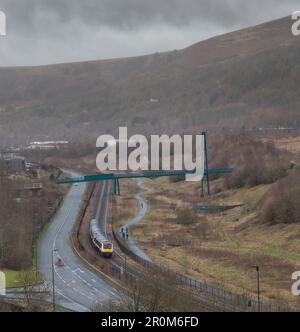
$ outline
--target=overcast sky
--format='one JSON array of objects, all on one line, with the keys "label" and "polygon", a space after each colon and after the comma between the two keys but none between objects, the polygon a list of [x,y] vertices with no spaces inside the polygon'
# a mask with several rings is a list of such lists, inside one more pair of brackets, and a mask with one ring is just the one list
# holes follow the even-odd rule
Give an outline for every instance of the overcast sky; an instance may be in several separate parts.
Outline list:
[{"label": "overcast sky", "polygon": [[0,37],[0,66],[33,65],[132,56],[183,48],[201,40],[230,31],[289,15],[296,10],[300,10],[300,0],[294,0],[151,0],[0,0],[0,11],[6,12],[7,20],[7,37]]}]

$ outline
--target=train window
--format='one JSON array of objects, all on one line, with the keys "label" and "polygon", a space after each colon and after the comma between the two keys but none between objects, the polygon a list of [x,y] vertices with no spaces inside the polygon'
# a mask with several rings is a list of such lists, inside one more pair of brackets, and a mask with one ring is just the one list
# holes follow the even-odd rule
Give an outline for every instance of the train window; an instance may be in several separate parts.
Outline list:
[{"label": "train window", "polygon": [[106,249],[112,249],[112,244],[110,243],[105,243],[104,245],[103,243],[103,248]]}]

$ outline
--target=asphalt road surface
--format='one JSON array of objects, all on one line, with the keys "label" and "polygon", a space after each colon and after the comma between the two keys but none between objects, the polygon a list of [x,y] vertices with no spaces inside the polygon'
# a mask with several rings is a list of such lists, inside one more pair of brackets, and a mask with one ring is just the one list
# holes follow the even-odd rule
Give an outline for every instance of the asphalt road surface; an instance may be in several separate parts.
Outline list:
[{"label": "asphalt road surface", "polygon": [[[70,244],[70,235],[80,208],[86,185],[83,183],[77,185],[73,185],[65,198],[63,205],[57,213],[51,225],[42,239],[39,246],[38,255],[38,267],[39,271],[43,277],[48,288],[52,291],[52,252],[54,259],[55,300],[57,304],[74,311],[89,311],[98,304],[102,304],[118,297],[118,292],[110,285],[88,269],[85,266],[73,251]],[[59,258],[63,263],[62,267],[57,264]],[[75,178],[79,175],[75,173],[69,173]]]}]

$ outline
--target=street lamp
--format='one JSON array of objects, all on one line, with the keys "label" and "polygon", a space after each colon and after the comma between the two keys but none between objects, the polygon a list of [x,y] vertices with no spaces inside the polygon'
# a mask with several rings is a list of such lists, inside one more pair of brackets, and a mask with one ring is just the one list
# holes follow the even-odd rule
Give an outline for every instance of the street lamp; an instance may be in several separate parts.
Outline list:
[{"label": "street lamp", "polygon": [[33,252],[35,260],[35,267],[36,277],[38,277],[38,235],[40,230],[40,226],[38,225],[34,227],[33,236]]},{"label": "street lamp", "polygon": [[54,264],[54,252],[55,252],[59,251],[53,247],[52,250],[52,292],[53,308],[54,313],[56,309],[55,296],[55,281]]},{"label": "street lamp", "polygon": [[124,256],[124,262],[125,276],[127,272],[127,257],[125,253]]},{"label": "street lamp", "polygon": [[257,274],[257,291],[258,307],[258,312],[262,311],[261,310],[260,297],[260,269],[258,265],[254,266],[251,267],[254,268],[256,270]]}]

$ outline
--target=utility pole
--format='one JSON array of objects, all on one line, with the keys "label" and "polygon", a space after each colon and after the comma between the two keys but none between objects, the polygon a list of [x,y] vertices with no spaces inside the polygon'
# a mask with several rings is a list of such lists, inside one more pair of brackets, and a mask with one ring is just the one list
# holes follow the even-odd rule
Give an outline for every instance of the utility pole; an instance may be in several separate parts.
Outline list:
[{"label": "utility pole", "polygon": [[55,293],[55,281],[54,264],[54,252],[58,251],[54,248],[52,248],[52,294],[53,308],[53,312],[57,311],[56,310]]},{"label": "utility pole", "polygon": [[255,268],[255,269],[257,273],[257,294],[258,308],[258,312],[262,311],[261,310],[260,295],[260,269],[258,265],[252,267]]},{"label": "utility pole", "polygon": [[[208,149],[207,140],[207,136],[206,132],[202,132],[202,134],[204,138],[204,155],[205,159],[204,164],[205,162],[205,166],[204,168],[207,174],[206,173],[207,190],[207,194],[210,195],[210,187],[209,176],[208,169],[209,171],[208,158]],[[204,196],[204,177],[202,180],[202,193]]]},{"label": "utility pole", "polygon": [[34,259],[35,272],[36,276],[38,275],[37,260],[37,225],[38,213],[36,212],[34,212],[34,215],[32,229],[32,255]]},{"label": "utility pole", "polygon": [[34,231],[34,250],[35,262],[35,266],[36,278],[38,275],[38,256],[37,258],[38,254],[37,241],[36,228]]}]

